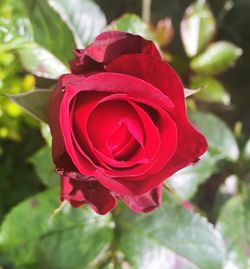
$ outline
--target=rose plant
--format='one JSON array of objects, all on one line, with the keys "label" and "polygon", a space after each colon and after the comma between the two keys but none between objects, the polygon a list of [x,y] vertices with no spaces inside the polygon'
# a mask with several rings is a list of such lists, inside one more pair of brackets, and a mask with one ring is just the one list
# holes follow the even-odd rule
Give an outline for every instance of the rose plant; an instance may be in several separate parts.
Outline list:
[{"label": "rose plant", "polygon": [[161,205],[163,181],[177,171],[191,164],[196,163],[207,148],[207,142],[203,135],[193,127],[187,118],[185,104],[184,88],[178,76],[168,63],[163,61],[158,50],[152,41],[146,40],[140,36],[118,31],[111,31],[100,34],[86,49],[74,49],[75,58],[70,61],[72,74],[66,74],[60,77],[54,90],[49,99],[48,111],[49,115],[49,124],[52,136],[52,149],[53,159],[61,179],[61,200],[68,200],[74,208],[88,203],[98,214],[105,214],[115,207],[117,197],[125,203],[135,212],[148,212]]}]

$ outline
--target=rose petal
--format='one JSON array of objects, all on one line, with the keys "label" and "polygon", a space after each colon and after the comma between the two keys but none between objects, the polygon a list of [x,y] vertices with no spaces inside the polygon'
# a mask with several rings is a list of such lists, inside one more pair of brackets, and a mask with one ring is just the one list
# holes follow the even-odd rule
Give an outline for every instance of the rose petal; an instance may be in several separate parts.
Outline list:
[{"label": "rose petal", "polygon": [[[71,131],[71,125],[70,108],[73,98],[80,92],[92,90],[98,92],[106,92],[112,93],[121,92],[140,98],[145,99],[157,104],[161,105],[164,103],[169,110],[173,109],[173,105],[171,101],[163,94],[151,85],[139,79],[133,77],[120,74],[110,73],[100,73],[87,77],[78,77],[78,80],[73,80],[72,83],[65,84],[65,89],[64,96],[61,102],[60,107],[60,123],[55,124],[60,124],[65,144],[67,151],[75,165],[82,174],[91,175],[96,175],[95,170],[93,166],[86,157],[81,155],[76,149],[74,144],[72,140]],[[74,79],[76,76],[73,76]]]},{"label": "rose petal", "polygon": [[[178,129],[178,146],[177,151],[178,165],[183,167],[197,160],[207,149],[207,142],[203,135],[194,128],[187,119],[185,106],[184,89],[180,80],[175,72],[168,64],[149,56],[140,54],[123,55],[116,59],[105,68],[109,72],[117,72],[135,76],[144,80],[150,83],[167,95],[174,103],[176,107],[176,112],[174,113],[170,112],[172,117],[173,117]],[[176,165],[174,160],[173,165]]]},{"label": "rose petal", "polygon": [[96,38],[94,42],[85,49],[81,50],[74,50],[75,58],[69,62],[70,64],[72,73],[76,73],[76,74],[93,71],[99,71],[102,69],[102,65],[99,63],[109,63],[114,59],[124,54],[136,53],[140,53],[144,54],[149,55],[156,58],[161,59],[160,53],[152,41],[146,40],[140,36],[118,31],[109,31],[101,34]]},{"label": "rose petal", "polygon": [[138,213],[143,212],[149,212],[160,206],[162,201],[162,185],[159,185],[159,186],[148,192],[140,195],[120,195],[120,199],[126,204],[127,204],[129,208]]},{"label": "rose petal", "polygon": [[107,213],[113,209],[116,205],[116,198],[112,194],[97,181],[89,180],[91,181],[87,181],[76,180],[67,176],[61,176],[61,200],[68,200],[73,207],[78,207],[84,204],[89,204],[97,213],[102,215]]}]

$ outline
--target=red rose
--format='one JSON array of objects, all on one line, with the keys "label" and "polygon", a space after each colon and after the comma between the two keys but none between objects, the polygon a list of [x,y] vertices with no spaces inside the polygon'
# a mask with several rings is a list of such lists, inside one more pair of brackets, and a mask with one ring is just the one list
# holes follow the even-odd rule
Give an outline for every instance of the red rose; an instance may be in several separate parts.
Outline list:
[{"label": "red rose", "polygon": [[191,125],[186,116],[183,85],[173,69],[163,61],[153,42],[146,40],[139,36],[121,32],[114,31],[100,34],[90,46],[83,50],[75,50],[75,59],[70,61],[72,73],[61,77],[49,100],[49,122],[53,139],[52,151],[54,163],[61,175],[61,200],[66,199],[75,207],[88,203],[98,214],[104,214],[111,210],[116,204],[116,198],[120,198],[133,210],[137,212],[148,212],[159,206],[161,202],[162,188],[163,181],[180,169],[197,161],[207,148],[207,143],[204,137]]}]

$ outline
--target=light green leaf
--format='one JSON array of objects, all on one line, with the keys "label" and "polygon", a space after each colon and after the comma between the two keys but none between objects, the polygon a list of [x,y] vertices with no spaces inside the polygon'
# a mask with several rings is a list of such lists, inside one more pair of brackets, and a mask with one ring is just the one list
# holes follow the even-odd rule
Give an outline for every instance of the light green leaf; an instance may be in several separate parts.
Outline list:
[{"label": "light green leaf", "polygon": [[12,50],[18,48],[24,44],[32,41],[32,30],[30,22],[27,18],[22,17],[18,17],[11,20],[9,20],[5,18],[0,18],[0,51],[5,51]]},{"label": "light green leaf", "polygon": [[72,32],[76,43],[78,48],[83,48],[93,41],[95,37],[103,31],[106,24],[106,18],[104,14],[95,2],[90,0],[48,0],[49,5],[60,15],[63,20],[68,26]]},{"label": "light green leaf", "polygon": [[213,269],[221,269],[224,257],[224,247],[221,239],[217,231],[203,218],[196,214],[188,212],[180,206],[167,204],[169,205],[162,205],[161,208],[151,213],[136,215],[127,210],[117,217],[119,236],[116,240],[116,244],[120,250],[124,253],[125,258],[134,269],[157,269],[190,268]]},{"label": "light green leaf", "polygon": [[192,57],[196,55],[203,50],[207,46],[214,36],[216,30],[216,26],[215,19],[208,5],[206,0],[198,0],[190,5],[186,10],[183,18],[181,22],[181,36],[184,46],[186,52],[188,56]]},{"label": "light green leaf", "polygon": [[239,195],[235,196],[228,201],[223,207],[217,223],[217,227],[225,240],[225,244],[227,247],[227,255],[224,269],[230,268],[245,269],[250,267],[250,258],[249,254],[250,248],[250,227],[249,223],[250,211],[250,196],[248,192],[248,197],[245,197],[245,195]]},{"label": "light green leaf", "polygon": [[223,85],[217,79],[210,77],[197,76],[192,78],[190,87],[193,88],[199,88],[200,90],[195,96],[196,99],[201,100],[206,102],[221,103],[228,105],[230,102],[230,96],[226,91]]},{"label": "light green leaf", "polygon": [[52,91],[48,90],[35,90],[33,91],[32,91],[20,94],[11,94],[5,95],[8,97],[17,104],[25,110],[41,121],[48,122],[47,107],[49,97]]},{"label": "light green leaf", "polygon": [[187,200],[191,199],[196,192],[200,184],[206,181],[217,169],[217,160],[214,156],[213,158],[208,152],[206,154],[202,156],[200,161],[197,165],[186,167],[188,168],[183,169],[167,180],[167,182],[178,194],[183,200]]},{"label": "light green leaf", "polygon": [[58,186],[60,185],[59,176],[56,174],[55,169],[51,156],[51,150],[49,147],[45,147],[43,148],[42,148],[37,152],[30,158],[31,163],[34,165],[36,173],[44,184],[49,187]]},{"label": "light green leaf", "polygon": [[52,218],[50,217],[52,213],[59,205],[59,191],[56,189],[52,189],[43,193],[37,195],[17,205],[6,217],[2,225],[0,233],[0,248],[15,264],[19,268],[23,266],[23,268],[56,269],[54,268],[67,269],[73,269],[86,268],[89,263],[94,261],[96,257],[106,249],[112,238],[112,224],[110,216],[99,216],[86,206],[80,209],[73,209],[69,204],[65,205],[61,212]]},{"label": "light green leaf", "polygon": [[237,160],[239,156],[239,151],[237,143],[235,137],[231,131],[224,122],[213,114],[207,113],[195,112],[190,115],[191,120],[202,132],[208,140],[209,150],[217,155],[218,154],[233,161]]},{"label": "light green leaf", "polygon": [[30,72],[36,75],[37,76],[43,77],[51,79],[56,79],[63,74],[68,73],[69,73],[69,69],[59,60],[52,54],[45,49],[39,46],[34,43],[30,43],[23,47],[19,49],[18,48],[18,53],[21,59],[21,61],[25,69]]},{"label": "light green leaf", "polygon": [[47,0],[32,0],[34,1],[27,0],[23,0],[24,6],[31,21],[33,30],[33,37],[35,42],[42,47],[46,49],[54,55],[65,64],[72,58],[71,50],[76,47],[73,36],[67,25],[63,22],[59,15],[48,5]]},{"label": "light green leaf", "polygon": [[243,152],[243,155],[246,160],[250,160],[250,138],[245,145]]},{"label": "light green leaf", "polygon": [[134,14],[125,14],[117,20],[112,23],[111,26],[113,30],[117,30],[127,32],[134,34],[139,35],[145,38],[146,39],[154,40],[155,39],[152,32],[151,33],[147,24],[141,20],[141,18]]},{"label": "light green leaf", "polygon": [[40,129],[42,136],[44,139],[46,143],[50,148],[52,144],[52,139],[49,126],[47,126],[49,125],[42,122],[41,123],[41,127]]},{"label": "light green leaf", "polygon": [[191,68],[198,73],[211,74],[215,74],[225,70],[232,66],[236,61],[242,54],[242,49],[238,47],[233,44],[226,41],[219,41],[212,44],[200,55],[194,58],[191,62]]}]

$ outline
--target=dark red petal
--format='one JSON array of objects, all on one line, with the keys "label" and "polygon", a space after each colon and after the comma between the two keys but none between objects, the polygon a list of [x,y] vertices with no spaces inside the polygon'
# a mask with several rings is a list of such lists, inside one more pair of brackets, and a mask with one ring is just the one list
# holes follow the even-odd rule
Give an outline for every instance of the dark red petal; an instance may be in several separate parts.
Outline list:
[{"label": "dark red petal", "polygon": [[160,185],[148,192],[140,195],[120,195],[120,199],[126,204],[127,204],[129,208],[136,212],[140,213],[141,212],[149,212],[160,206],[162,201],[162,185]]},{"label": "dark red petal", "polygon": [[146,40],[140,36],[118,31],[112,31],[108,32],[104,32],[97,37],[93,43],[83,50],[74,50],[75,58],[69,62],[73,73],[81,73],[102,69],[100,63],[106,64],[118,57],[125,54],[136,53],[140,53],[151,56],[156,58],[161,59],[160,53],[152,41]]},{"label": "dark red petal", "polygon": [[80,205],[86,204],[90,205],[97,213],[102,215],[107,213],[113,209],[116,205],[116,198],[105,188],[97,181],[92,179],[88,181],[88,177],[84,180],[75,179],[68,176],[61,176],[61,200],[63,201],[64,199],[70,202],[72,206],[77,207],[82,206]]}]

